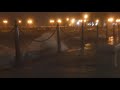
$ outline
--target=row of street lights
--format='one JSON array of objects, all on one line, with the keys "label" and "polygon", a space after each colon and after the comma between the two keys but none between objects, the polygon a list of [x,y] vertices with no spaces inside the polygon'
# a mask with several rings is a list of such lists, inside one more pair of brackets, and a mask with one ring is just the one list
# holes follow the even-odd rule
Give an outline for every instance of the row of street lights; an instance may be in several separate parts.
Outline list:
[{"label": "row of street lights", "polygon": [[[28,19],[27,22],[27,24],[32,25],[33,24],[33,20],[32,19]],[[2,24],[8,24],[10,22],[6,19],[5,18],[2,22],[4,23]],[[22,20],[18,20],[18,23],[21,24],[22,22]]]},{"label": "row of street lights", "polygon": [[[75,18],[69,19],[71,18],[66,18],[66,21],[70,23],[69,26],[75,25],[75,23],[78,25],[80,25],[80,23],[86,23],[88,20],[88,15],[86,13],[84,16],[84,19],[76,20]],[[118,23],[116,24],[120,23],[120,19],[116,19],[116,20],[115,22],[114,18],[108,18],[108,20],[107,21],[114,24],[114,23]],[[55,19],[50,19],[50,22],[49,20],[50,24],[54,25],[52,24],[57,23],[54,21],[56,21],[61,24],[62,23],[62,19],[54,20]],[[99,23],[99,20],[98,19],[95,21],[96,25],[95,23],[96,27]],[[92,24],[87,24],[90,25]],[[59,21],[61,22],[58,22]]]},{"label": "row of street lights", "polygon": [[[77,26],[78,24],[78,26],[83,23],[85,23],[85,26],[88,20],[88,16],[86,13],[83,18],[85,19],[76,20],[75,18],[69,19],[71,18],[66,18],[67,25],[68,23],[70,27],[71,26],[75,25],[75,22]],[[62,19],[56,19],[58,20],[50,19],[49,22],[52,26],[53,25],[56,23],[62,24]],[[115,22],[114,18],[108,18],[108,20],[107,21],[114,24],[114,23],[118,23],[116,24],[120,23],[120,19],[116,19],[116,20]],[[34,19],[29,19],[25,22],[29,25],[32,25],[34,23],[33,20]],[[9,23],[7,19],[5,19],[1,22],[3,22],[3,24],[7,25]],[[97,23],[93,25],[97,25],[96,26],[99,24],[99,20],[98,19],[94,22]],[[18,23],[21,24],[22,22],[22,20],[18,20]],[[87,24],[91,26],[93,24],[90,23],[91,24]]]}]

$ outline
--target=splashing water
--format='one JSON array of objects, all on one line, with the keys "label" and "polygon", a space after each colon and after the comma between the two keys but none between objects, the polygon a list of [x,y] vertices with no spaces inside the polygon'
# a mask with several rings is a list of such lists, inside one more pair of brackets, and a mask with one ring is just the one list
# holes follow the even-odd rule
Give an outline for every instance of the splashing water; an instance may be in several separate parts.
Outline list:
[{"label": "splashing water", "polygon": [[[56,34],[54,35],[48,40],[44,42],[38,42],[34,41],[28,46],[27,51],[28,52],[35,52],[40,51],[41,53],[45,52],[46,53],[56,53],[57,51],[57,38]],[[44,40],[50,36],[52,34],[50,33],[46,33],[41,36],[35,39],[35,40],[40,41]],[[61,51],[64,51],[68,49],[68,48],[61,40]]]}]

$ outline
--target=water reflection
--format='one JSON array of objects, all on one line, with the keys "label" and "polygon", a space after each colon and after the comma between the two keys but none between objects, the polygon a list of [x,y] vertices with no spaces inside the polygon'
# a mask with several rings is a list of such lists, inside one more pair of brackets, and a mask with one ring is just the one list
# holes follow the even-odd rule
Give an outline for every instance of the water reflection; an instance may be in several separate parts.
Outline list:
[{"label": "water reflection", "polygon": [[80,51],[82,49],[80,48],[72,48],[74,49],[70,49],[66,52],[71,52]]},{"label": "water reflection", "polygon": [[91,50],[92,48],[92,44],[91,43],[87,43],[86,45],[85,43],[84,50]]},{"label": "water reflection", "polygon": [[115,39],[112,35],[111,37],[108,37],[108,43],[109,45],[113,45],[119,42],[119,37],[115,37]]},{"label": "water reflection", "polygon": [[114,37],[112,36],[110,37],[108,37],[108,44],[110,45],[114,45]]}]

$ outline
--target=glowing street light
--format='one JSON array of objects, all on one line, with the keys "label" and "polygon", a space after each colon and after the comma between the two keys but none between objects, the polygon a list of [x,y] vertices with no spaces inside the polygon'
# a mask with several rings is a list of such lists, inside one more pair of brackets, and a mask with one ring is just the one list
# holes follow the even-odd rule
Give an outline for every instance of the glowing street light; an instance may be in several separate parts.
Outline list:
[{"label": "glowing street light", "polygon": [[98,25],[99,21],[97,18],[96,23],[96,27]]},{"label": "glowing street light", "polygon": [[21,23],[23,21],[19,20],[18,19],[18,23]]},{"label": "glowing street light", "polygon": [[119,23],[120,21],[120,19],[116,19],[116,22]]},{"label": "glowing street light", "polygon": [[29,25],[33,24],[33,20],[32,19],[28,19],[27,22]]},{"label": "glowing street light", "polygon": [[66,18],[66,21],[69,21],[69,18]]},{"label": "glowing street light", "polygon": [[[113,37],[115,37],[115,25],[113,23]],[[108,21],[109,22],[113,22],[115,20],[113,18],[109,18]]]},{"label": "glowing street light", "polygon": [[79,21],[75,24],[79,25],[81,23]]},{"label": "glowing street light", "polygon": [[86,20],[83,21],[86,22]]},{"label": "glowing street light", "polygon": [[119,27],[120,19],[116,19],[117,26],[118,36],[120,33]]},{"label": "glowing street light", "polygon": [[96,23],[99,23],[99,20],[97,18]]},{"label": "glowing street light", "polygon": [[56,21],[53,20],[48,21],[52,24]]},{"label": "glowing street light", "polygon": [[96,24],[96,31],[97,29],[96,35],[97,33],[96,37],[97,35],[96,39],[97,37],[97,42],[98,44],[99,33],[98,26],[99,20],[97,18],[96,22],[95,26]]},{"label": "glowing street light", "polygon": [[61,21],[63,20],[59,19],[57,21],[59,24],[63,22]]},{"label": "glowing street light", "polygon": [[109,22],[113,22],[115,20],[113,18],[109,18],[108,21]]},{"label": "glowing street light", "polygon": [[87,19],[88,17],[88,15],[86,13],[84,16],[84,19]]},{"label": "glowing street light", "polygon": [[73,24],[75,23],[75,19],[73,18],[71,21],[72,25]]},{"label": "glowing street light", "polygon": [[3,23],[6,24],[8,23],[8,20],[3,20]]}]

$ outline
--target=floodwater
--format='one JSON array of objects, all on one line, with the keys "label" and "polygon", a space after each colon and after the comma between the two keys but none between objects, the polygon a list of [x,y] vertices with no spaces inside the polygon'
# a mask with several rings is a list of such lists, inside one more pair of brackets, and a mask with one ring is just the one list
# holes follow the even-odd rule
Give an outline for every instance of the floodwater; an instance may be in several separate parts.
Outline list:
[{"label": "floodwater", "polygon": [[[46,35],[47,36],[51,35],[51,33],[47,33],[40,36],[39,35],[27,43],[27,40],[25,41],[27,44],[27,46],[25,49],[21,49],[25,51],[24,52],[22,51],[24,59],[23,66],[19,71],[16,71],[16,73],[20,73],[20,76],[18,77],[120,77],[119,66],[119,50],[116,51],[118,52],[114,52],[115,46],[119,44],[119,40],[118,36],[115,40],[113,36],[109,36],[107,40],[99,40],[99,42],[97,44],[94,39],[93,41],[90,37],[91,40],[89,42],[89,38],[86,39],[88,40],[84,42],[84,47],[82,48],[80,44],[80,38],[75,35],[72,36],[75,36],[71,38],[66,36],[65,35],[63,39],[61,39],[61,53],[57,53],[57,42],[56,35],[55,35],[50,39],[44,42],[36,42],[33,40],[41,40],[39,41],[46,39]],[[17,77],[18,74],[13,73],[13,71],[8,71],[6,72],[11,73],[12,76],[7,75],[6,77]],[[9,51],[15,51],[8,48],[7,47],[6,52],[0,52],[1,56],[8,52]],[[16,54],[14,53],[16,52],[10,52],[9,55],[13,56],[12,60],[14,60],[14,56],[12,53]],[[0,72],[3,74],[4,76],[4,72]],[[7,58],[8,62],[10,59]],[[7,57],[9,56],[4,56]],[[29,56],[28,54],[29,52]],[[44,56],[43,54],[44,52]]]}]

